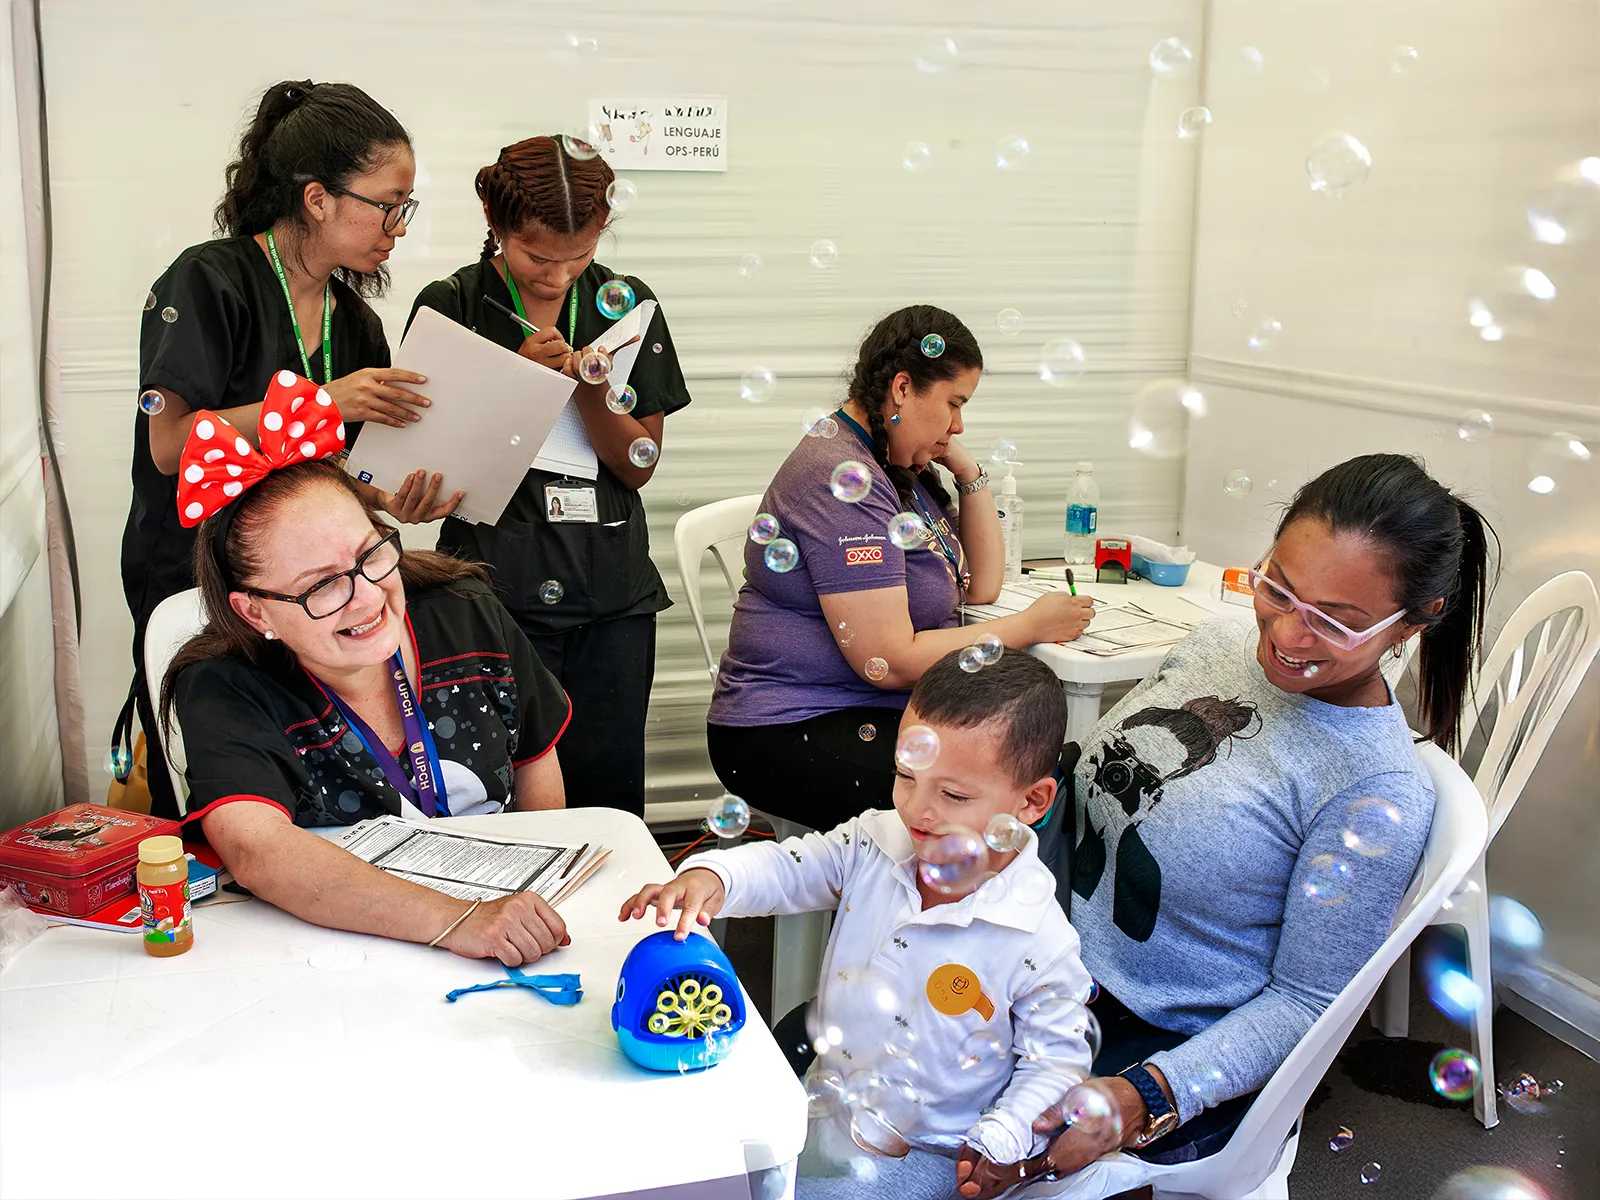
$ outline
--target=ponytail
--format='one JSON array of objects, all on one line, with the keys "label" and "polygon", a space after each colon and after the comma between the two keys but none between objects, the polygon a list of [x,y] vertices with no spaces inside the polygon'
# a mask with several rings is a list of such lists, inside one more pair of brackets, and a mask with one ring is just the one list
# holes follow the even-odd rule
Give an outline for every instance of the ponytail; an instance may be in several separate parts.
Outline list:
[{"label": "ponytail", "polygon": [[[1419,661],[1418,714],[1427,738],[1452,754],[1458,748],[1461,709],[1481,640],[1484,616],[1492,586],[1491,539],[1498,559],[1498,539],[1481,513],[1432,478],[1415,458],[1394,454],[1372,454],[1335,466],[1302,487],[1278,523],[1277,538],[1296,520],[1308,517],[1326,522],[1335,533],[1349,532],[1371,541],[1387,567],[1407,624],[1422,627]],[[1438,613],[1429,610],[1441,598],[1444,602]]]}]

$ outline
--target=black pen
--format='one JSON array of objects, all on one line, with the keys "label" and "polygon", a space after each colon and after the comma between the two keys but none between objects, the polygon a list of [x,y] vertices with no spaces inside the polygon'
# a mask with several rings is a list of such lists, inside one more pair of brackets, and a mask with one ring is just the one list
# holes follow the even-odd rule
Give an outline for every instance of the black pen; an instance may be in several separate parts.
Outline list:
[{"label": "black pen", "polygon": [[583,857],[589,847],[589,843],[584,843],[577,852],[559,877],[560,880],[564,880],[571,872],[573,868]]},{"label": "black pen", "polygon": [[515,321],[530,334],[541,332],[539,328],[491,296],[484,296],[485,301]]}]

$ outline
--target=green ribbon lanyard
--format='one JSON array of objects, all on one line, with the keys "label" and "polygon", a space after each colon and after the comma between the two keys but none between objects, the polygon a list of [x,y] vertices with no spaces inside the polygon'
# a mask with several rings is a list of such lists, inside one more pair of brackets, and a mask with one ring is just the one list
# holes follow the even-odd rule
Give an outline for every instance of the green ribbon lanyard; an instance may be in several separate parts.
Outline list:
[{"label": "green ribbon lanyard", "polygon": [[[576,325],[578,306],[576,281],[569,291],[568,313],[569,317],[569,335],[567,341],[570,347],[576,345]],[[509,267],[505,267],[502,272],[517,313],[524,321],[529,321],[515,283],[509,272]]]},{"label": "green ribbon lanyard", "polygon": [[[285,298],[306,378],[315,381],[299,324],[286,275],[281,262],[273,233],[269,231],[264,235],[271,263],[279,281]],[[331,282],[325,282],[322,330],[322,359],[324,370],[323,385],[330,383],[332,378],[331,323]]]}]

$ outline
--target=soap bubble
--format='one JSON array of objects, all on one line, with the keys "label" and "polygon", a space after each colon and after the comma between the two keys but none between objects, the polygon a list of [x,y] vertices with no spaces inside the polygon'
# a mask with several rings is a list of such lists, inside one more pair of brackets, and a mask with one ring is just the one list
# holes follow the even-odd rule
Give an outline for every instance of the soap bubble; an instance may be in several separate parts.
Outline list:
[{"label": "soap bubble", "polygon": [[158,302],[155,294],[152,290],[147,295],[143,308],[147,312],[153,310]]},{"label": "soap bubble", "polygon": [[1415,47],[1407,45],[1395,46],[1392,52],[1390,62],[1390,72],[1396,74],[1401,74],[1408,70],[1417,62],[1418,52]]},{"label": "soap bubble", "polygon": [[590,347],[583,352],[578,360],[577,373],[583,382],[592,385],[596,385],[606,381],[612,368],[612,359],[608,352],[599,347]]},{"label": "soap bubble", "polygon": [[959,56],[959,50],[954,40],[948,36],[940,35],[934,37],[918,49],[915,56],[915,63],[918,70],[925,74],[938,74],[949,70],[957,64]]},{"label": "soap bubble", "polygon": [[1261,321],[1254,327],[1247,340],[1248,347],[1253,350],[1263,350],[1270,347],[1282,331],[1282,324],[1275,319],[1267,318]]},{"label": "soap bubble", "polygon": [[[852,1056],[857,1062],[869,1050],[881,1045],[885,1028],[901,1003],[891,980],[865,964],[838,970],[822,979],[819,994],[807,1010],[806,1026],[813,1048],[826,1065],[849,1064],[839,1052],[853,1042]],[[852,1080],[846,1076],[845,1100],[849,1102]]]},{"label": "soap bubble", "polygon": [[1543,1112],[1545,1107],[1541,1100],[1543,1093],[1541,1086],[1531,1074],[1523,1072],[1498,1090],[1508,1105],[1516,1111],[1525,1115],[1531,1115]]},{"label": "soap bubble", "polygon": [[1493,419],[1490,413],[1476,409],[1468,411],[1457,425],[1458,436],[1461,440],[1472,442],[1483,440],[1491,435],[1493,430]]},{"label": "soap bubble", "polygon": [[165,408],[165,399],[163,393],[155,389],[148,389],[140,394],[138,401],[140,410],[147,415],[152,416],[160,414]]},{"label": "soap bubble", "polygon": [[1260,50],[1254,46],[1244,45],[1237,49],[1247,71],[1252,74],[1258,74],[1262,71],[1264,64],[1264,58]]},{"label": "soap bubble", "polygon": [[726,839],[738,838],[748,830],[751,822],[750,809],[744,800],[731,794],[725,794],[711,801],[707,815],[707,825],[719,838]]},{"label": "soap bubble", "polygon": [[564,586],[558,580],[546,580],[539,585],[538,590],[539,599],[545,604],[552,605],[561,601],[564,596]]},{"label": "soap bubble", "polygon": [[1187,381],[1176,379],[1160,379],[1145,385],[1134,398],[1129,425],[1129,447],[1150,457],[1165,459],[1181,457],[1186,451],[1187,429],[1190,418],[1205,415],[1204,394]]},{"label": "soap bubble", "polygon": [[[577,161],[589,161],[595,159],[600,153],[595,144],[600,139],[591,125],[582,135],[570,134],[563,134],[561,138],[562,146],[568,156]],[[571,48],[592,53],[597,46],[593,38],[573,40],[577,36],[568,34],[568,43]]]},{"label": "soap bubble", "polygon": [[112,778],[119,780],[125,779],[131,771],[133,766],[132,755],[128,749],[120,745],[114,745],[108,749],[103,759],[102,766],[105,773]]},{"label": "soap bubble", "polygon": [[997,167],[1004,170],[1020,170],[1026,166],[1031,155],[1031,149],[1027,140],[1019,135],[1007,135],[997,142],[995,152]]},{"label": "soap bubble", "polygon": [[939,756],[940,742],[936,731],[925,725],[915,724],[910,726],[902,733],[897,746],[895,757],[897,764],[909,770],[922,771],[932,767]]},{"label": "soap bubble", "polygon": [[931,161],[931,150],[927,143],[915,141],[906,143],[902,156],[902,163],[907,171],[919,171],[928,165]]},{"label": "soap bubble", "polygon": [[1360,1181],[1363,1185],[1374,1183],[1380,1178],[1382,1170],[1380,1163],[1370,1162],[1363,1166],[1359,1175]]},{"label": "soap bubble", "polygon": [[1424,958],[1424,977],[1430,1001],[1445,1015],[1458,1024],[1464,1024],[1471,1020],[1483,1001],[1483,991],[1469,974],[1438,955],[1428,953]]},{"label": "soap bubble", "polygon": [[1237,499],[1241,499],[1249,495],[1253,488],[1253,482],[1249,474],[1241,469],[1235,469],[1228,472],[1224,478],[1223,489],[1225,495]]},{"label": "soap bubble", "polygon": [[973,648],[977,650],[984,665],[991,665],[996,662],[1002,657],[1004,650],[1004,643],[998,636],[992,633],[985,632],[979,635],[973,642]]},{"label": "soap bubble", "polygon": [[848,626],[846,622],[842,621],[837,625],[836,642],[842,647],[847,647],[853,643],[854,639],[854,631]]},{"label": "soap bubble", "polygon": [[613,212],[623,213],[632,208],[637,198],[637,187],[630,179],[613,179],[606,189],[606,200]]},{"label": "soap bubble", "polygon": [[887,526],[888,535],[895,546],[903,550],[909,550],[925,544],[929,535],[928,527],[919,515],[909,512],[900,512],[890,519]]},{"label": "soap bubble", "polygon": [[828,439],[834,438],[838,432],[838,423],[829,411],[818,406],[807,410],[801,417],[802,431],[807,436]]},{"label": "soap bubble", "polygon": [[1024,324],[1024,318],[1020,311],[1015,308],[1008,307],[1003,309],[997,314],[996,323],[998,330],[1004,335],[1009,337],[1017,335],[1022,329]]},{"label": "soap bubble", "polygon": [[1557,489],[1556,481],[1548,475],[1539,474],[1532,477],[1527,484],[1527,490],[1537,495],[1548,495]]},{"label": "soap bubble", "polygon": [[945,352],[945,341],[941,335],[934,333],[930,333],[921,340],[921,351],[925,357],[938,358]]},{"label": "soap bubble", "polygon": [[964,895],[978,887],[987,868],[987,850],[981,837],[972,831],[952,829],[922,846],[919,856],[919,876],[927,886],[944,895]]},{"label": "soap bubble", "polygon": [[608,391],[606,401],[608,409],[613,413],[620,415],[631,413],[637,404],[637,395],[634,388],[628,384],[623,384],[619,386],[612,386]]},{"label": "soap bubble", "polygon": [[747,279],[753,278],[759,274],[764,266],[764,261],[761,255],[754,253],[746,253],[741,257],[739,269],[740,275]]},{"label": "soap bubble", "polygon": [[991,443],[990,452],[991,462],[998,467],[1002,467],[1011,462],[1020,461],[1018,447],[1014,442],[1007,439],[998,439]]},{"label": "soap bubble", "polygon": [[653,466],[657,461],[659,454],[659,448],[655,442],[646,436],[633,440],[629,447],[628,456],[633,465],[641,469]]},{"label": "soap bubble", "polygon": [[167,306],[162,309],[161,316],[163,321],[169,324],[177,322],[178,317],[178,312],[173,306]]},{"label": "soap bubble", "polygon": [[509,446],[516,447],[521,444],[521,436],[517,434],[513,434],[509,439]]},{"label": "soap bubble", "polygon": [[1480,1070],[1478,1062],[1473,1056],[1459,1049],[1446,1049],[1438,1052],[1429,1063],[1429,1078],[1434,1090],[1443,1097],[1457,1102],[1471,1099],[1477,1084]]},{"label": "soap bubble", "polygon": [[1120,1107],[1106,1085],[1099,1081],[1085,1081],[1070,1089],[1060,1102],[1058,1111],[1068,1126],[1081,1128],[1092,1137],[1115,1141],[1121,1137],[1122,1127]]},{"label": "soap bubble", "polygon": [[868,659],[864,665],[864,674],[867,679],[874,682],[880,682],[886,678],[889,670],[886,660],[880,657],[873,657]]},{"label": "soap bubble", "polygon": [[1351,869],[1348,863],[1329,853],[1315,855],[1309,860],[1302,886],[1305,897],[1316,904],[1328,907],[1341,905],[1349,898],[1351,887]]},{"label": "soap bubble", "polygon": [[1343,844],[1349,850],[1365,858],[1380,858],[1391,850],[1402,823],[1402,817],[1399,808],[1391,802],[1377,797],[1361,797],[1350,805],[1342,835]]},{"label": "soap bubble", "polygon": [[1488,903],[1490,932],[1495,959],[1504,966],[1513,961],[1525,963],[1535,960],[1542,949],[1543,939],[1542,925],[1536,915],[1524,905],[1508,896],[1492,895]]},{"label": "soap bubble", "polygon": [[1312,192],[1337,199],[1350,187],[1364,182],[1368,176],[1372,163],[1370,152],[1357,138],[1345,133],[1334,133],[1326,136],[1311,148],[1305,163]]},{"label": "soap bubble", "polygon": [[812,1119],[826,1118],[842,1104],[843,1081],[838,1072],[831,1070],[822,1070],[809,1074],[805,1084],[808,1106],[808,1117]]},{"label": "soap bubble", "polygon": [[1546,1193],[1524,1176],[1510,1169],[1490,1166],[1476,1166],[1449,1176],[1433,1194],[1432,1200],[1547,1200]]},{"label": "soap bubble", "polygon": [[611,279],[597,289],[596,304],[602,315],[614,319],[624,316],[635,306],[636,299],[633,287],[624,279]]},{"label": "soap bubble", "polygon": [[[662,353],[663,347],[661,342],[655,342],[652,347],[652,352],[656,354]],[[712,414],[714,419],[716,414]]]},{"label": "soap bubble", "polygon": [[1340,1126],[1329,1136],[1329,1151],[1338,1152],[1348,1149],[1354,1140],[1354,1134],[1348,1127]]},{"label": "soap bubble", "polygon": [[1600,157],[1591,157],[1564,169],[1556,182],[1539,190],[1526,202],[1526,217],[1534,240],[1549,245],[1567,245],[1586,240],[1600,222]]},{"label": "soap bubble", "polygon": [[877,733],[876,726],[870,723],[865,723],[858,728],[858,737],[864,742],[870,742],[876,739]]},{"label": "soap bubble", "polygon": [[812,266],[820,270],[830,269],[836,264],[838,257],[838,248],[831,240],[819,239],[810,246],[809,257]]},{"label": "soap bubble", "polygon": [[1207,126],[1212,123],[1213,117],[1210,109],[1202,105],[1185,108],[1178,118],[1178,136],[1183,140],[1196,140]]},{"label": "soap bubble", "polygon": [[859,1082],[848,1081],[851,1137],[858,1145],[887,1157],[904,1157],[910,1148],[906,1138],[917,1126],[920,1095],[906,1080],[870,1074]]},{"label": "soap bubble", "polygon": [[776,380],[774,372],[764,367],[756,367],[744,373],[740,381],[740,394],[742,399],[752,403],[762,403],[771,398],[775,390]]},{"label": "soap bubble", "polygon": [[1006,1044],[1001,1038],[985,1029],[979,1029],[965,1038],[958,1049],[956,1061],[959,1069],[970,1078],[992,1078],[1010,1069],[1012,1057]]},{"label": "soap bubble", "polygon": [[763,546],[769,545],[778,535],[780,528],[779,520],[770,513],[761,512],[757,514],[750,525],[748,533],[750,541]]},{"label": "soap bubble", "polygon": [[1078,342],[1070,339],[1063,339],[1046,344],[1041,350],[1038,365],[1038,377],[1049,385],[1061,387],[1077,379],[1084,373],[1086,363],[1084,350]]},{"label": "soap bubble", "polygon": [[969,646],[962,649],[958,655],[958,664],[961,670],[967,673],[976,673],[985,665],[981,655],[974,647]]},{"label": "soap bubble", "polygon": [[1013,896],[1020,904],[1029,905],[1040,903],[1047,897],[1054,894],[1055,883],[1054,876],[1047,871],[1031,871],[1017,876],[1011,883],[1011,891]]},{"label": "soap bubble", "polygon": [[764,561],[768,569],[778,573],[788,573],[799,563],[799,553],[795,543],[785,538],[778,538],[767,545],[764,555]]},{"label": "soap bubble", "polygon": [[1025,826],[1016,816],[1008,813],[997,813],[989,820],[984,832],[984,840],[989,849],[997,853],[1010,853],[1020,850],[1026,841]]},{"label": "soap bubble", "polygon": [[1237,319],[1243,319],[1249,310],[1249,306],[1246,300],[1241,299],[1234,302],[1230,310],[1232,315]]},{"label": "soap bubble", "polygon": [[846,460],[835,467],[830,478],[830,490],[837,500],[848,503],[858,503],[867,497],[871,490],[872,478],[870,470],[865,463],[855,460]]},{"label": "soap bubble", "polygon": [[1170,78],[1188,70],[1193,61],[1193,53],[1187,45],[1177,37],[1168,37],[1156,43],[1149,53],[1149,63],[1151,71],[1159,77]]}]

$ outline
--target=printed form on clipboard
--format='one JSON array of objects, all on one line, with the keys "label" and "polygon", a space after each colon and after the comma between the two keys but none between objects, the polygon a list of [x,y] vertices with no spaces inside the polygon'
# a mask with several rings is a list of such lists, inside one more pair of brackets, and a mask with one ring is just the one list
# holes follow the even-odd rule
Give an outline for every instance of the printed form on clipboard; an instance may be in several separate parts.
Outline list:
[{"label": "printed form on clipboard", "polygon": [[[1098,657],[1108,657],[1143,649],[1176,644],[1194,629],[1192,622],[1156,615],[1130,600],[1109,604],[1094,595],[1096,610],[1090,625],[1078,639],[1057,644]],[[1065,582],[1024,580],[1003,585],[999,598],[990,604],[962,606],[963,624],[971,624],[1022,612],[1038,598],[1050,592],[1067,590]],[[1087,588],[1079,594],[1090,595]]]},{"label": "printed form on clipboard", "polygon": [[496,900],[521,892],[535,892],[553,906],[567,898],[596,871],[610,852],[606,847],[527,841],[469,833],[393,816],[385,816],[357,823],[335,841],[366,862],[396,876],[464,900]]},{"label": "printed form on clipboard", "polygon": [[[574,397],[568,400],[550,434],[531,466],[540,470],[592,480],[598,476],[598,458],[586,431]],[[620,387],[627,382],[658,306],[655,300],[646,300],[606,330],[593,344],[613,353],[613,365],[609,379],[612,387]],[[631,339],[637,339],[620,352],[616,348]]]}]

